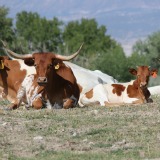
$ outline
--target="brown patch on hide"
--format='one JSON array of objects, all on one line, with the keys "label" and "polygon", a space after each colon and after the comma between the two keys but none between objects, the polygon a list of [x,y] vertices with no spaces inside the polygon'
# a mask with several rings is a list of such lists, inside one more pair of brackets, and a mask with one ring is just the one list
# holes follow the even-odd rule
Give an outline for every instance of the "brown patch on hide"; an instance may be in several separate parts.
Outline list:
[{"label": "brown patch on hide", "polygon": [[87,99],[88,98],[89,99],[93,97],[93,89],[91,89],[91,90],[85,93]]},{"label": "brown patch on hide", "polygon": [[117,94],[117,96],[121,96],[122,92],[126,89],[125,88],[123,85],[119,84],[112,84],[113,88],[112,92],[114,93],[112,94]]}]

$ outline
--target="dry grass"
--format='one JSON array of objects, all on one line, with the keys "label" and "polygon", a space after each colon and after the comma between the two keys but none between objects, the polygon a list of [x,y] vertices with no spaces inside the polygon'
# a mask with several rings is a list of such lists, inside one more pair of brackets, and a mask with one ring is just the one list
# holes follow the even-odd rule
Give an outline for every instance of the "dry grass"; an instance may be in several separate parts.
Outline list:
[{"label": "dry grass", "polygon": [[[154,103],[137,106],[127,106],[110,108],[102,107],[96,107],[76,108],[68,110],[49,110],[45,109],[37,111],[35,110],[26,110],[21,108],[13,111],[6,111],[0,110],[0,159],[21,160],[46,160],[50,159],[59,160],[67,159],[72,160],[86,160],[91,159],[95,160],[100,159],[125,160],[152,159],[160,157],[160,97],[154,96]],[[4,101],[0,106],[5,106]]]}]

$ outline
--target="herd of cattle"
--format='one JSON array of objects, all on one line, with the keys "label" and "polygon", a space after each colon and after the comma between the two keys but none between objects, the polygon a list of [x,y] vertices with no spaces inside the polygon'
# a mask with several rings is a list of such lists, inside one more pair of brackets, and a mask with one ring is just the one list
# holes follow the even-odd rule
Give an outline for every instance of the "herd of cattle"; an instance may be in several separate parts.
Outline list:
[{"label": "herd of cattle", "polygon": [[89,70],[76,65],[68,61],[72,59],[77,56],[80,52],[83,45],[81,45],[78,51],[69,56],[65,56],[48,52],[41,53],[41,52],[31,54],[21,55],[14,52],[7,48],[3,41],[3,48],[7,56],[0,56],[0,97],[7,99],[11,102],[7,109],[15,109],[19,107],[21,103],[25,103],[27,108],[32,107],[36,109],[40,109],[43,107],[59,109],[62,108],[66,109],[75,107],[78,103],[80,107],[85,106],[95,105],[104,106],[110,106],[128,104],[139,104],[148,103],[153,101],[150,97],[152,93],[154,94],[156,90],[160,91],[159,87],[155,89],[154,87],[149,88],[147,87],[149,80],[150,76],[155,77],[157,76],[157,69],[152,69],[148,66],[140,66],[135,69],[132,68],[128,71],[132,74],[135,75],[136,79],[126,83],[118,83],[118,81],[109,75],[105,74],[98,70],[94,71]]}]

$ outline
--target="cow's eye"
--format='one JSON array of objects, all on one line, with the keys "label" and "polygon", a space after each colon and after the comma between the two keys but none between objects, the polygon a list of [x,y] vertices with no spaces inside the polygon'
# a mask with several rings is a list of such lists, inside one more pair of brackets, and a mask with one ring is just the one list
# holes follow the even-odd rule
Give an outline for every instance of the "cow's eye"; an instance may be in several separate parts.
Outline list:
[{"label": "cow's eye", "polygon": [[37,67],[37,64],[34,64],[34,67]]},{"label": "cow's eye", "polygon": [[52,68],[53,65],[51,64],[49,64],[47,68],[50,69],[48,68]]}]

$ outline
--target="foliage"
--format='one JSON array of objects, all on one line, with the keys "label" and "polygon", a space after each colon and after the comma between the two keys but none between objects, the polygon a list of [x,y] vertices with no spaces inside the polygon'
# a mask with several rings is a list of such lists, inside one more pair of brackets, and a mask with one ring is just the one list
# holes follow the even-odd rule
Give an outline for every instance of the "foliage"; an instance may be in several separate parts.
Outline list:
[{"label": "foliage", "polygon": [[8,43],[10,48],[18,53],[24,54],[32,51],[39,50],[55,52],[61,54],[70,54],[76,51],[83,42],[84,44],[83,49],[79,55],[71,62],[73,62],[83,67],[95,70],[99,69],[105,73],[111,75],[119,81],[128,81],[133,78],[128,71],[129,68],[134,68],[139,65],[149,65],[155,68],[160,68],[160,62],[156,59],[160,59],[160,32],[157,32],[149,36],[144,40],[137,41],[133,48],[133,53],[128,57],[126,57],[124,52],[120,44],[119,44],[108,35],[107,34],[107,28],[103,25],[99,26],[95,19],[88,19],[82,18],[81,20],[71,21],[64,25],[64,23],[55,17],[50,20],[46,19],[45,17],[41,18],[38,13],[35,13],[23,11],[17,14],[16,19],[16,24],[14,30],[13,28],[12,19],[7,17],[9,9],[4,7],[0,7],[0,38]]},{"label": "foliage", "polygon": [[[5,6],[0,6],[0,39],[5,40],[3,41],[11,42],[13,40],[14,36],[14,35],[12,27],[12,19],[7,17],[7,16],[9,9],[4,7]],[[3,53],[3,51],[1,51],[1,56]],[[1,46],[2,46],[1,42],[0,45]]]},{"label": "foliage", "polygon": [[98,26],[98,24],[95,19],[85,19],[83,18],[79,21],[72,21],[67,24],[64,29],[63,36],[64,44],[64,53],[68,52],[72,52],[75,51],[79,47],[80,43],[84,42],[84,47],[83,51],[78,58],[74,60],[74,63],[76,63],[82,66],[87,68],[91,68],[91,63],[93,68],[94,66],[93,62],[94,63],[96,63],[96,57],[101,54],[116,46],[116,45],[115,41],[110,38],[110,36],[106,35],[107,30],[105,26]]},{"label": "foliage", "polygon": [[157,32],[156,32],[147,37],[146,39],[142,41],[142,40],[137,41],[137,42],[133,47],[134,54],[136,52],[139,56],[137,57],[140,57],[136,60],[141,59],[142,62],[142,59],[145,59],[145,63],[151,66],[151,67],[160,68],[160,64],[158,60],[157,61],[157,57],[159,60],[160,56],[160,31],[159,31]]},{"label": "foliage", "polygon": [[69,50],[74,50],[76,49],[78,45],[77,43],[81,43],[84,42],[86,47],[85,48],[85,53],[90,55],[98,52],[107,51],[107,49],[111,47],[112,43],[112,41],[110,37],[106,35],[106,31],[107,31],[106,27],[102,25],[103,26],[98,26],[98,24],[95,19],[86,19],[82,18],[81,21],[72,21],[68,23],[65,27],[63,34],[64,43],[67,45]]},{"label": "foliage", "polygon": [[56,18],[54,18],[51,20],[47,20],[46,18],[42,18],[36,13],[28,12],[24,11],[22,12],[17,14],[16,27],[16,33],[18,38],[22,38],[23,37],[28,43],[28,47],[32,50],[38,49],[43,50],[58,51],[58,48],[61,43],[62,43],[61,34],[61,29],[60,27],[63,23]]},{"label": "foliage", "polygon": [[128,71],[127,61],[127,57],[125,55],[121,46],[117,44],[117,46],[113,48],[112,48],[105,53],[101,54],[98,55],[97,58],[95,58],[94,64],[97,64],[94,67],[94,69],[98,69],[108,74],[113,76],[116,79],[120,81],[125,81],[129,79],[130,75]]},{"label": "foliage", "polygon": [[4,7],[0,7],[0,39],[6,40],[7,41],[11,41],[13,37],[12,23],[12,19],[11,18],[7,18],[7,16],[9,9]]}]

